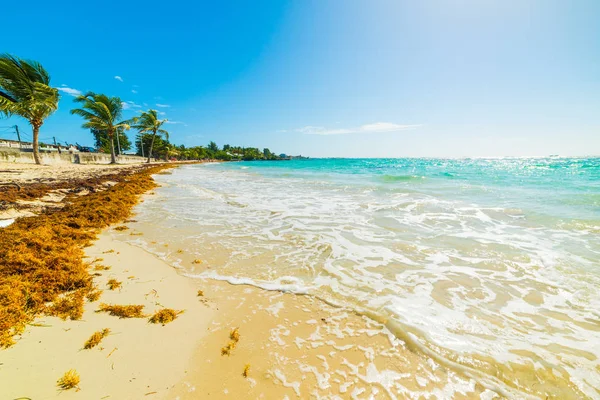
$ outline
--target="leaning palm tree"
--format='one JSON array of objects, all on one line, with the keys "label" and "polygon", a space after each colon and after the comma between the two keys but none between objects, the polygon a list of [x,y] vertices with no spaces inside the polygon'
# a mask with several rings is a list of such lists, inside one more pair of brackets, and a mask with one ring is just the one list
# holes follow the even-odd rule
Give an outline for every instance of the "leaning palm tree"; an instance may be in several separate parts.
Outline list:
[{"label": "leaning palm tree", "polygon": [[0,58],[0,115],[10,116],[17,115],[27,119],[32,127],[33,137],[33,155],[36,164],[41,164],[39,153],[39,130],[46,118],[57,110],[60,96],[58,90],[50,86],[50,77],[48,73],[38,62],[21,59],[4,53]]},{"label": "leaning palm tree", "polygon": [[118,121],[121,119],[123,107],[120,98],[116,97],[109,97],[103,94],[98,94],[89,92],[84,95],[78,96],[74,101],[82,104],[82,108],[72,109],[70,113],[83,117],[86,121],[82,126],[83,128],[96,130],[101,132],[105,132],[110,142],[111,158],[111,164],[116,164],[116,159],[114,145],[114,138],[119,130],[127,130],[130,128],[129,121]]},{"label": "leaning palm tree", "polygon": [[142,112],[140,116],[133,119],[133,127],[139,130],[140,134],[146,134],[144,133],[152,134],[152,138],[150,148],[148,152],[148,156],[147,163],[150,163],[152,154],[152,150],[154,145],[155,138],[157,134],[163,134],[168,141],[169,133],[165,130],[161,128],[163,124],[167,122],[167,118],[162,120],[158,119],[158,112],[152,109],[145,112]]}]

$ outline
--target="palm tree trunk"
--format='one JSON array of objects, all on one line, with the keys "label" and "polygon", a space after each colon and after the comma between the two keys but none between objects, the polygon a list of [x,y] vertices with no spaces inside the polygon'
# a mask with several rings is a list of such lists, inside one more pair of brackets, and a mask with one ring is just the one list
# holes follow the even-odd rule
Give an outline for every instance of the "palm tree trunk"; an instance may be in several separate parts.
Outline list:
[{"label": "palm tree trunk", "polygon": [[117,163],[116,160],[114,144],[114,134],[109,133],[110,142],[111,146],[111,164],[115,164]]},{"label": "palm tree trunk", "polygon": [[32,123],[33,139],[33,154],[34,160],[36,164],[41,165],[41,161],[39,153],[39,131],[40,125],[36,123]]},{"label": "palm tree trunk", "polygon": [[152,152],[154,141],[156,134],[156,132],[154,132],[152,138],[150,148],[149,150],[147,163],[150,163]]}]

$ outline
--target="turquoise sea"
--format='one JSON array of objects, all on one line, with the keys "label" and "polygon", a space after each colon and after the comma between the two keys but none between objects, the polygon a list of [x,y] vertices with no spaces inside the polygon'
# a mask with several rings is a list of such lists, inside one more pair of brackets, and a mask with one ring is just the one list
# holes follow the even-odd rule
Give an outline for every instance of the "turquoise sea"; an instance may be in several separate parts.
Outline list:
[{"label": "turquoise sea", "polygon": [[[436,362],[480,380],[527,393],[530,385],[543,385],[557,398],[600,398],[600,158],[555,158],[443,159],[320,159],[262,162],[240,162],[182,166],[169,175],[160,175],[156,178],[162,185],[155,196],[149,196],[139,211],[139,221],[161,221],[161,234],[201,255],[213,267],[209,270],[187,270],[187,275],[250,284],[270,290],[306,293],[386,322],[388,328],[414,350]],[[171,263],[178,265],[177,255],[170,255]],[[150,251],[160,252],[149,243],[144,243]]]}]

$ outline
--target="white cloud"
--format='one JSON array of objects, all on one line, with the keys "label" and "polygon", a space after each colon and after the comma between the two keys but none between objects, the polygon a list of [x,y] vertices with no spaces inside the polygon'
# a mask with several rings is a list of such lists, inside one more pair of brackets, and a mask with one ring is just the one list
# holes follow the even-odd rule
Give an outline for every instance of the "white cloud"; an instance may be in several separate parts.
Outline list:
[{"label": "white cloud", "polygon": [[133,90],[132,88],[131,92],[135,94],[139,93],[138,92],[137,90]]},{"label": "white cloud", "polygon": [[161,111],[157,111],[158,114],[162,116],[166,115],[166,112]]},{"label": "white cloud", "polygon": [[317,126],[307,126],[294,130],[297,132],[305,134],[318,135],[337,135],[359,133],[378,133],[397,132],[414,129],[421,125],[406,125],[384,122],[374,122],[376,123],[365,124],[361,126],[353,128],[327,129],[329,128]]},{"label": "white cloud", "polygon": [[66,85],[63,85],[63,87],[57,88],[58,90],[63,92],[67,94],[75,97],[81,95],[82,93],[81,91],[73,88],[66,87]]},{"label": "white cloud", "polygon": [[170,105],[166,104],[164,104],[156,103],[157,108],[158,107],[167,108],[171,107]]},{"label": "white cloud", "polygon": [[114,79],[118,80],[122,82],[123,82],[123,78],[117,75],[118,76],[114,76]]},{"label": "white cloud", "polygon": [[167,124],[180,124],[187,127],[188,125],[186,123],[179,121],[174,121],[168,120],[164,122]]},{"label": "white cloud", "polygon": [[143,107],[139,105],[132,101],[121,102],[124,111],[125,110],[129,110],[135,108],[139,108]]}]

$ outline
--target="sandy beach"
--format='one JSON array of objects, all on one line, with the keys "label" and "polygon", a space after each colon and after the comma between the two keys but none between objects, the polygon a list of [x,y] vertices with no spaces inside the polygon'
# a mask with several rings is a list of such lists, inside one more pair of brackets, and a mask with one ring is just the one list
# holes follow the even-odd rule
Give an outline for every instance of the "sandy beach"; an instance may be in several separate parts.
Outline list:
[{"label": "sandy beach", "polygon": [[[112,267],[93,279],[104,291],[99,301],[86,304],[83,318],[79,321],[64,321],[55,317],[38,318],[18,340],[16,344],[0,353],[0,372],[8,385],[0,386],[0,398],[63,399],[111,398],[122,399],[154,398],[159,399],[238,398],[304,398],[313,395],[338,395],[348,399],[352,393],[383,398],[393,398],[378,381],[378,374],[389,374],[413,390],[427,391],[415,377],[428,374],[446,380],[448,371],[430,368],[389,334],[381,324],[330,306],[309,297],[267,291],[243,285],[238,286],[212,280],[198,281],[181,276],[176,270],[143,250],[118,240],[119,233],[110,231],[103,234],[86,253],[94,263]],[[123,319],[96,312],[99,302],[113,304],[143,304],[148,315],[164,306],[185,311],[176,320],[163,326],[148,323],[148,318]],[[80,390],[61,391],[56,386],[57,379],[70,369],[75,369],[81,376]],[[84,350],[83,345],[92,333],[108,327],[112,332],[94,349]],[[233,328],[239,328],[240,341],[230,355],[222,355],[221,350],[230,340],[229,335]],[[477,398],[484,388],[466,386],[455,398]],[[111,291],[105,285],[110,278],[124,283],[121,289]],[[246,365],[250,365],[248,377],[242,376]],[[202,290],[205,296],[197,297],[197,290]],[[308,367],[320,363],[320,368]]]},{"label": "sandy beach", "polygon": [[[23,334],[16,336],[16,344],[0,352],[1,398],[62,399],[79,398],[120,399],[273,398],[303,398],[324,396],[330,398],[396,398],[405,390],[414,393],[434,393],[447,398],[477,398],[486,391],[491,399],[495,395],[471,379],[460,376],[411,351],[385,328],[384,324],[309,296],[289,294],[209,279],[192,279],[144,250],[126,242],[133,236],[146,234],[120,225],[120,229],[108,228],[85,252],[95,286],[103,290],[99,300],[85,303],[83,318],[76,321],[64,321],[56,317],[42,316],[29,324]],[[145,317],[122,319],[97,311],[102,303],[121,305],[143,305]],[[173,321],[165,325],[148,323],[151,313],[166,307],[183,312]],[[75,369],[82,379],[76,389],[60,390],[56,382],[67,370]],[[94,348],[84,350],[84,343],[94,332],[109,328],[111,333]],[[122,283],[120,288],[110,291],[106,284],[112,278]],[[233,329],[238,331],[239,337],[227,352]],[[436,382],[454,382],[441,391]],[[193,260],[203,268],[211,268],[200,260]],[[183,253],[184,249],[171,249]]]}]

